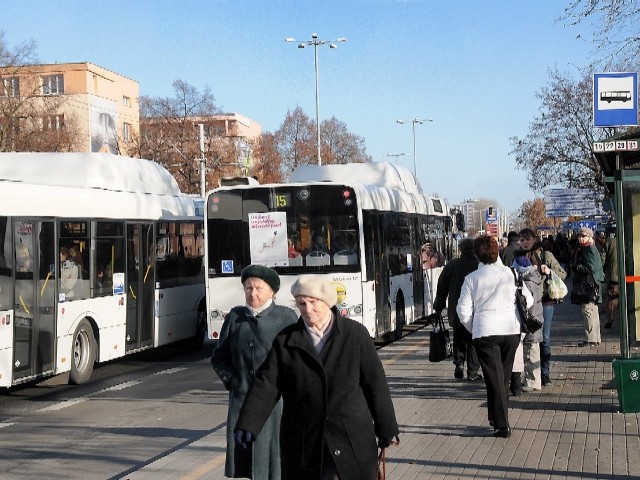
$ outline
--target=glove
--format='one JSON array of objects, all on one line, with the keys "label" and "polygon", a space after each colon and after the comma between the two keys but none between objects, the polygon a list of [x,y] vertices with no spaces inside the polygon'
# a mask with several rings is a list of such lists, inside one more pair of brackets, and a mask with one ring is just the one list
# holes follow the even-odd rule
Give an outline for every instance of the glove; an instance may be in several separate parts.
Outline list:
[{"label": "glove", "polygon": [[241,429],[234,429],[234,438],[236,443],[244,449],[246,449],[255,440],[255,436],[249,431]]},{"label": "glove", "polygon": [[399,438],[397,437],[391,436],[393,437],[381,438],[378,441],[378,447],[382,449],[384,449],[390,446],[391,445],[395,445],[399,444]]}]

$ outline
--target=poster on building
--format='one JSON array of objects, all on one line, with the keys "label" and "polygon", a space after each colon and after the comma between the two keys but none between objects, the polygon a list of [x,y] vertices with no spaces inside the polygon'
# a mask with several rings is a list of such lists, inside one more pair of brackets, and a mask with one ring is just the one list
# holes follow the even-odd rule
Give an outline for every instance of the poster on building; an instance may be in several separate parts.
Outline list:
[{"label": "poster on building", "polygon": [[91,152],[111,153],[118,154],[117,116],[116,103],[110,100],[99,98],[92,98],[90,104],[90,123],[91,145]]},{"label": "poster on building", "polygon": [[286,224],[286,212],[267,212],[265,213],[252,213],[248,214],[251,263],[267,266],[288,266],[289,262],[288,255],[288,248]]}]

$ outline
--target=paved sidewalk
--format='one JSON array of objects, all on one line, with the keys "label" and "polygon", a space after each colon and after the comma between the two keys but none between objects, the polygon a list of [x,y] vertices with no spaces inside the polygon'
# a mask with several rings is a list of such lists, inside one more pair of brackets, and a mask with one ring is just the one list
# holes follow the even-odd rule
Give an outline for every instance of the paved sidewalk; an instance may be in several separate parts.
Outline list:
[{"label": "paved sidewalk", "polygon": [[[401,340],[379,350],[389,380],[401,433],[401,445],[388,448],[387,475],[388,480],[467,479],[640,479],[640,414],[620,414],[611,363],[619,353],[619,331],[617,322],[611,330],[602,329],[603,342],[598,348],[577,346],[583,337],[582,318],[578,307],[566,302],[557,306],[552,331],[553,359],[551,375],[554,383],[540,392],[533,392],[511,399],[510,421],[513,428],[511,439],[494,439],[486,421],[485,384],[453,379],[453,364],[448,361],[434,364],[428,362],[428,328],[418,329]],[[224,478],[225,427],[221,425],[209,434],[170,453],[123,477],[130,480],[207,480]]]}]

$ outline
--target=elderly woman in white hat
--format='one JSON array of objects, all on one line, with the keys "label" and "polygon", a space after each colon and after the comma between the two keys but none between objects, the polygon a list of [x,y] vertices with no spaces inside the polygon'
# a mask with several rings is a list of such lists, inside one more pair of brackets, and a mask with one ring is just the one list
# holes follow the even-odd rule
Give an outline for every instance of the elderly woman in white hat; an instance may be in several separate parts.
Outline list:
[{"label": "elderly woman in white hat", "polygon": [[249,450],[238,448],[234,441],[233,430],[246,394],[254,379],[255,373],[268,355],[274,338],[283,328],[296,322],[296,314],[292,309],[275,303],[275,296],[280,286],[280,278],[273,269],[261,265],[251,265],[244,268],[241,273],[241,279],[246,301],[245,305],[234,307],[227,315],[221,330],[221,334],[213,353],[211,360],[212,366],[229,392],[229,405],[227,417],[227,446],[225,470],[225,476],[232,478],[251,478],[255,480],[280,480],[280,462],[279,441],[280,421],[282,406],[280,401],[270,411],[261,437]]},{"label": "elderly woman in white hat", "polygon": [[256,438],[260,438],[262,426],[279,396],[284,400],[281,430],[282,480],[317,479],[330,480],[341,479],[346,480],[375,478],[377,461],[377,445],[385,447],[390,445],[399,432],[392,401],[382,364],[367,330],[360,324],[339,314],[336,308],[337,296],[335,287],[322,276],[300,277],[290,289],[301,315],[296,324],[286,328],[275,338],[270,355],[259,371],[242,407],[235,431],[236,443],[245,448]]}]

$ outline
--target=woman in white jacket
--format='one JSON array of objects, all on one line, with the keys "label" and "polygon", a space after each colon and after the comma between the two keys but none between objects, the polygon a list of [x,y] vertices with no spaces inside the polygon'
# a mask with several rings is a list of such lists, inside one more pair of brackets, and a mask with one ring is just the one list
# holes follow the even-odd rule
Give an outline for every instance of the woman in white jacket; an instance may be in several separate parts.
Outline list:
[{"label": "woman in white jacket", "polygon": [[[521,327],[515,303],[516,286],[511,269],[505,266],[498,259],[499,246],[495,238],[490,236],[480,236],[474,240],[474,251],[480,263],[478,269],[465,277],[457,307],[457,312],[462,323],[471,333],[484,376],[487,393],[487,403],[489,423],[494,429],[494,436],[508,438],[511,434],[508,416],[508,391],[515,353],[520,340]],[[523,292],[527,300],[527,307],[533,306],[533,295],[524,285]]]}]

